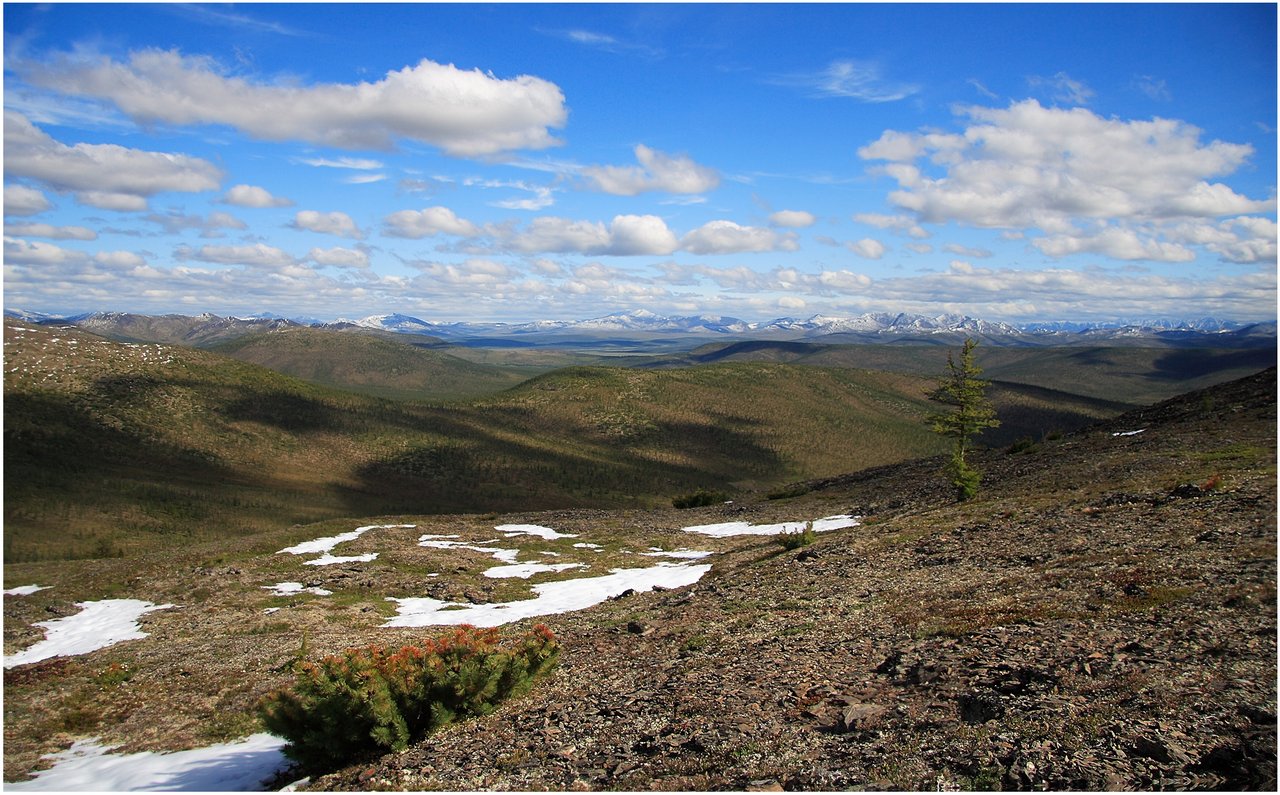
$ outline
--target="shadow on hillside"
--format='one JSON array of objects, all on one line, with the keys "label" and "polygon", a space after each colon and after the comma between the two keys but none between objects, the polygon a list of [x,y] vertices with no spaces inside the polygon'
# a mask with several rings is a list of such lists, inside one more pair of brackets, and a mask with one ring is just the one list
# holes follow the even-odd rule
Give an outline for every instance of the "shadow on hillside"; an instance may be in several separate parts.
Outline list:
[{"label": "shadow on hillside", "polygon": [[265,390],[249,392],[224,404],[223,411],[227,419],[239,421],[252,421],[270,425],[282,431],[295,432],[337,431],[345,425],[344,412],[339,408],[321,401],[281,390]]},{"label": "shadow on hillside", "polygon": [[455,421],[441,413],[432,416],[429,430],[442,436],[439,443],[421,444],[358,467],[353,474],[361,486],[344,494],[354,507],[367,504],[372,494],[385,501],[385,513],[435,513],[533,510],[559,507],[646,504],[699,488],[731,490],[733,481],[781,475],[784,463],[779,455],[740,430],[709,423],[666,424],[634,444],[576,436],[565,430],[522,428],[519,440],[512,438],[510,424],[503,434]]},{"label": "shadow on hillside", "polygon": [[229,470],[203,452],[168,443],[123,428],[111,418],[98,418],[90,405],[62,394],[17,392],[5,396],[4,423],[5,485],[34,482],[56,483],[107,469],[114,470],[135,466],[167,470],[181,470],[186,477],[214,478],[228,474]]},{"label": "shadow on hillside", "polygon": [[1013,382],[993,381],[988,394],[996,408],[1001,424],[998,428],[985,430],[979,438],[980,443],[993,447],[1004,446],[1024,438],[1040,439],[1050,432],[1068,433],[1078,430],[1100,420],[1118,415],[1135,407],[1131,404],[1088,397],[1057,390]]},{"label": "shadow on hillside", "polygon": [[122,554],[111,540],[123,522],[81,519],[98,511],[114,516],[125,510],[134,530],[161,533],[191,532],[207,515],[205,495],[235,475],[233,471],[206,453],[123,427],[115,416],[98,417],[91,405],[63,394],[19,392],[5,395],[4,465],[5,563],[33,560],[104,557]]},{"label": "shadow on hillside", "polygon": [[1273,346],[1264,348],[1228,351],[1207,349],[1173,350],[1155,360],[1151,377],[1171,381],[1180,381],[1212,375],[1216,373],[1224,373],[1224,378],[1233,371],[1255,371],[1275,366],[1277,359],[1277,349]]}]

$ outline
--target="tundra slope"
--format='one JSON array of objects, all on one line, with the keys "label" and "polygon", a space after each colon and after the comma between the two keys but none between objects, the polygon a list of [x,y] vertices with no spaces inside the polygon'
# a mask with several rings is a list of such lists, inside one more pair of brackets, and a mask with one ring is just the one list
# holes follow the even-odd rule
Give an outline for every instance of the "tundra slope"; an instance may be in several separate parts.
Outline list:
[{"label": "tundra slope", "polygon": [[[1020,452],[993,449],[974,458],[985,474],[982,494],[971,503],[953,504],[934,458],[814,482],[790,507],[864,514],[864,525],[824,535],[811,547],[784,553],[768,539],[741,545],[697,585],[673,591],[638,594],[549,622],[565,644],[560,669],[536,691],[487,718],[454,726],[404,753],[358,763],[312,782],[314,790],[755,789],[924,789],[947,788],[1084,789],[1220,788],[1274,790],[1276,776],[1276,374],[1274,370],[1158,404]],[[780,509],[777,502],[714,508],[728,517],[748,519]]]}]

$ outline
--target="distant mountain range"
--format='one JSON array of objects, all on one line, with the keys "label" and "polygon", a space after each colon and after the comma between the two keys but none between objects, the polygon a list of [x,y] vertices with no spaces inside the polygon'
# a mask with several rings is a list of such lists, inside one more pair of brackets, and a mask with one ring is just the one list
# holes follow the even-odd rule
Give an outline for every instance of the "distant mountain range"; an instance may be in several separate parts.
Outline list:
[{"label": "distant mountain range", "polygon": [[758,324],[724,316],[663,316],[641,309],[578,321],[548,320],[523,323],[476,322],[435,322],[397,313],[325,322],[308,319],[290,319],[268,314],[243,317],[164,315],[157,316],[112,312],[95,312],[66,317],[8,309],[4,315],[36,323],[67,323],[110,337],[201,346],[281,328],[308,326],[314,328],[427,336],[450,342],[476,342],[486,339],[520,339],[533,343],[544,339],[549,345],[574,339],[640,335],[715,337],[733,335],[769,340],[822,338],[832,342],[948,341],[952,337],[974,336],[998,344],[1075,344],[1092,342],[1157,340],[1182,345],[1211,337],[1213,344],[1247,344],[1275,340],[1276,322],[1245,323],[1216,319],[1150,319],[1127,323],[1043,322],[1018,325],[954,314],[932,316],[902,313],[869,313],[851,317],[817,315],[804,319],[785,317]]},{"label": "distant mountain range", "polygon": [[1017,325],[954,314],[932,316],[902,313],[868,313],[853,317],[815,315],[806,319],[784,317],[756,324],[731,317],[706,315],[690,316],[663,316],[644,310],[634,310],[580,321],[537,321],[525,323],[433,323],[402,314],[375,315],[357,320],[340,320],[331,325],[345,324],[394,332],[467,337],[500,334],[537,334],[586,331],[624,332],[673,332],[727,334],[773,334],[813,337],[845,333],[921,334],[942,333],[969,333],[983,335],[1006,335],[1076,333],[1102,330],[1228,332],[1267,325],[1274,331],[1275,323],[1242,323],[1209,318],[1194,320],[1153,319],[1130,323],[1082,323],[1060,322]]}]

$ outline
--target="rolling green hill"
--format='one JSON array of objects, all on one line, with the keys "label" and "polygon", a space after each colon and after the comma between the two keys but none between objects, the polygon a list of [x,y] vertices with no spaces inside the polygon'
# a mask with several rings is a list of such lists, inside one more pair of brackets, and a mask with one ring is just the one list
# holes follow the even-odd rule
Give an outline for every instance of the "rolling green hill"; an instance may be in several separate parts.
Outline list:
[{"label": "rolling green hill", "polygon": [[314,383],[385,397],[424,400],[454,400],[491,394],[513,386],[528,377],[529,372],[471,362],[440,351],[424,349],[411,343],[411,337],[354,332],[336,332],[303,327],[294,327],[240,338],[209,348],[238,360],[255,364]]},{"label": "rolling green hill", "polygon": [[[922,422],[932,407],[923,396],[937,375],[769,363],[729,363],[674,369],[573,367],[547,373],[487,398],[449,403],[390,400],[321,386],[206,350],[164,345],[114,342],[72,329],[31,326],[5,321],[5,557],[10,561],[131,554],[132,550],[238,535],[339,516],[532,510],[563,507],[646,507],[701,488],[736,493],[843,473],[941,452],[945,445]],[[1070,429],[1120,411],[1121,403],[1002,380],[990,392],[1005,424],[982,440],[993,445]],[[342,355],[369,359],[344,365],[337,380],[376,366],[383,341],[351,334]],[[319,375],[325,357],[316,354],[311,375]],[[299,334],[295,352],[315,341]],[[475,374],[450,362],[465,380]]]},{"label": "rolling green hill", "polygon": [[701,487],[721,489],[771,485],[934,452],[940,443],[919,424],[924,408],[919,381],[889,374],[733,365],[671,373],[578,367],[542,376],[508,393],[482,401],[444,405],[387,400],[325,388],[208,351],[153,344],[119,343],[74,330],[8,323],[5,336],[5,553],[8,560],[125,555],[133,549],[241,534],[331,517],[405,511],[428,513],[653,504]]},{"label": "rolling green hill", "polygon": [[[1239,378],[1276,364],[1276,347],[1233,349],[1146,347],[1008,347],[979,345],[975,356],[985,378],[1058,390],[1068,393],[1138,406],[1150,404],[1192,390]],[[820,367],[850,367],[932,376],[944,370],[949,347],[917,345],[851,345],[803,342],[741,341],[706,344],[684,357],[672,357],[658,363],[662,366],[684,366],[722,362],[777,362]]]}]

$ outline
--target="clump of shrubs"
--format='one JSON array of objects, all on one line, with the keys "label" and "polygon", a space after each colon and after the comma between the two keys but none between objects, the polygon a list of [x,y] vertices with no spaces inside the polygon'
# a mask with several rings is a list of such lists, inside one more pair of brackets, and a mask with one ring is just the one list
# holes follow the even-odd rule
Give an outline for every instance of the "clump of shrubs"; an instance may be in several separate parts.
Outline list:
[{"label": "clump of shrubs", "polygon": [[785,499],[802,496],[809,493],[813,489],[807,484],[802,483],[786,486],[770,492],[766,495],[766,499],[771,500]]},{"label": "clump of shrubs", "polygon": [[402,750],[454,720],[490,714],[504,700],[524,694],[556,664],[561,647],[550,630],[541,624],[515,642],[502,643],[496,629],[478,629],[464,624],[452,634],[394,651],[378,645],[354,648],[316,662],[299,662],[294,666],[295,684],[265,697],[257,707],[267,730],[288,740],[285,752],[309,769],[327,769],[364,755]]},{"label": "clump of shrubs", "polygon": [[672,499],[672,506],[678,509],[684,509],[719,504],[728,501],[729,497],[724,493],[700,489],[694,493],[677,496]]},{"label": "clump of shrubs", "polygon": [[793,550],[813,544],[816,540],[816,534],[812,527],[812,523],[806,522],[805,526],[801,531],[790,533],[782,533],[774,537],[775,541],[786,550]]},{"label": "clump of shrubs", "polygon": [[1038,451],[1038,444],[1029,436],[1023,436],[1018,439],[1006,449],[1009,454],[1031,453]]}]

